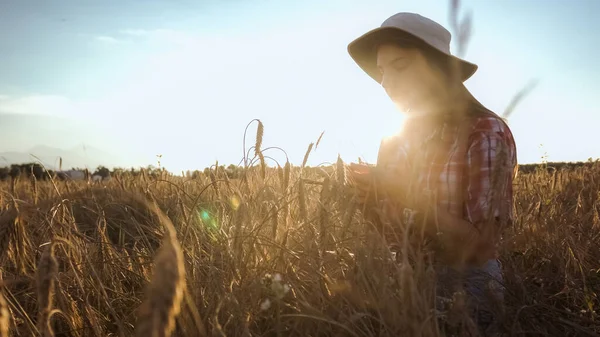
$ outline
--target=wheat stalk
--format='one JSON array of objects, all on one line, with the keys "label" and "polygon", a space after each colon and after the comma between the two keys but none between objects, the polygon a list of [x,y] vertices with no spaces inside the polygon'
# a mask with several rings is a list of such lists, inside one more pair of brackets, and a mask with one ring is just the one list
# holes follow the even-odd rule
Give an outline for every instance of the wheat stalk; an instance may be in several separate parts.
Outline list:
[{"label": "wheat stalk", "polygon": [[152,279],[146,291],[146,300],[142,303],[138,315],[138,320],[136,330],[136,336],[153,337],[165,337],[170,336],[174,329],[176,316],[180,313],[181,302],[185,285],[185,273],[183,255],[181,248],[177,240],[175,230],[171,222],[158,208],[155,203],[155,211],[166,230],[166,234],[163,243],[154,260],[155,268]]},{"label": "wheat stalk", "polygon": [[254,151],[255,149],[255,155],[259,157],[261,168],[261,176],[264,181],[266,174],[266,167],[265,158],[261,150],[264,132],[264,127],[263,123],[259,120],[258,119],[258,124],[256,137]]},{"label": "wheat stalk", "polygon": [[49,337],[54,336],[50,323],[50,314],[52,310],[52,302],[54,294],[56,276],[58,272],[58,263],[54,254],[54,247],[55,243],[54,241],[46,245],[37,267],[36,276],[37,295],[38,305],[38,318],[37,323],[38,329],[44,337]]},{"label": "wheat stalk", "polygon": [[8,251],[11,240],[13,238],[15,231],[15,221],[17,221],[16,210],[12,209],[0,216],[0,264],[4,256]]},{"label": "wheat stalk", "polygon": [[298,184],[298,209],[300,217],[303,221],[306,221],[308,217],[307,208],[306,192],[305,189],[304,180],[300,177]]},{"label": "wheat stalk", "polygon": [[10,312],[9,307],[3,293],[3,284],[2,275],[0,271],[0,337],[9,337]]}]

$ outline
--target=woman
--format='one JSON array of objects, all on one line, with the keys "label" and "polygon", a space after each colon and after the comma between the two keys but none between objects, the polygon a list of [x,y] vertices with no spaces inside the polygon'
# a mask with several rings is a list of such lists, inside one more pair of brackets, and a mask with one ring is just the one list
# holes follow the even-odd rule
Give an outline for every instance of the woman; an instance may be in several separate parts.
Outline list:
[{"label": "woman", "polygon": [[494,321],[493,310],[485,294],[492,278],[501,283],[502,278],[497,246],[501,231],[513,222],[512,181],[517,168],[515,143],[510,129],[501,118],[481,105],[464,87],[463,82],[475,73],[477,66],[450,54],[451,33],[433,21],[414,13],[399,13],[390,17],[379,27],[361,36],[349,44],[348,51],[354,60],[369,76],[382,85],[387,94],[405,116],[403,130],[393,138],[382,142],[376,167],[377,174],[369,174],[370,168],[354,164],[349,166],[362,202],[370,203],[368,195],[373,184],[388,197],[386,205],[392,207],[394,215],[386,219],[396,226],[424,226],[424,232],[445,248],[437,259],[445,264],[438,269],[440,290],[451,288],[462,266],[465,291],[470,297],[475,318],[483,332]]}]

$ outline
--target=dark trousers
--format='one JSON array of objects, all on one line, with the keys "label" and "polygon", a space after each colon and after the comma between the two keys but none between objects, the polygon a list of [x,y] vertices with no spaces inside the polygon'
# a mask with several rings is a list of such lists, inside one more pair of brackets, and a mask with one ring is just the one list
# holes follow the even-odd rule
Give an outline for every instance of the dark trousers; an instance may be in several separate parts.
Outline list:
[{"label": "dark trousers", "polygon": [[436,268],[437,273],[438,309],[443,312],[447,310],[453,298],[456,300],[456,294],[461,291],[464,296],[466,307],[470,314],[471,318],[476,324],[481,336],[492,336],[498,333],[499,327],[500,314],[504,300],[504,292],[501,261],[494,259],[489,261],[480,267],[469,267],[462,271],[458,271],[450,267],[444,266],[440,266]]}]

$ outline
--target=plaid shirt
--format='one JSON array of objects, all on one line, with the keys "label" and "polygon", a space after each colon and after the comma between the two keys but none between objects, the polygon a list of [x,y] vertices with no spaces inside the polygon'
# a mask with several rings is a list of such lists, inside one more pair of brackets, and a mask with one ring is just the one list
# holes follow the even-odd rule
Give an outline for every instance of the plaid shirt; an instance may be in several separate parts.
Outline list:
[{"label": "plaid shirt", "polygon": [[[422,117],[408,119],[404,124],[403,130],[397,135],[382,142],[376,166],[398,172],[400,179],[410,179],[414,182],[407,193],[408,196],[426,192],[434,193],[438,206],[443,207],[451,214],[461,217],[474,225],[477,229],[482,230],[482,226],[495,218],[510,222],[514,221],[513,206],[513,179],[517,167],[515,143],[510,129],[501,118],[477,104],[472,104],[470,117],[460,123],[438,122]],[[494,228],[498,235],[502,228]]]}]

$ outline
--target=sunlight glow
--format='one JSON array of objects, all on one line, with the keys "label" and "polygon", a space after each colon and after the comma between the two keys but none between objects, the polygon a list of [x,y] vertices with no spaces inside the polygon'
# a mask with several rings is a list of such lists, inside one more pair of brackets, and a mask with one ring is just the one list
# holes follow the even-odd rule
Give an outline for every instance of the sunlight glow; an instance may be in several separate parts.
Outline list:
[{"label": "sunlight glow", "polygon": [[[242,132],[249,121],[259,117],[265,127],[263,147],[276,146],[285,150],[291,163],[297,165],[301,163],[308,145],[325,132],[319,147],[309,157],[308,165],[335,161],[338,154],[346,161],[375,161],[381,139],[398,132],[402,125],[402,118],[379,85],[362,72],[347,54],[347,44],[359,35],[380,24],[382,19],[397,11],[419,12],[449,27],[446,3],[430,0],[401,4],[386,0],[375,6],[355,1],[340,3],[334,11],[313,9],[332,6],[310,1],[291,5],[252,2],[232,8],[216,8],[205,21],[179,20],[166,15],[163,21],[143,21],[135,11],[123,12],[127,24],[117,21],[98,26],[81,22],[77,28],[95,34],[66,37],[57,27],[39,28],[48,23],[32,21],[36,37],[24,31],[25,41],[58,39],[62,47],[46,57],[27,57],[15,69],[36,69],[35,74],[17,75],[8,61],[5,74],[16,76],[0,87],[0,113],[61,116],[82,121],[81,133],[87,138],[69,146],[75,136],[63,132],[50,133],[47,126],[28,123],[21,127],[20,152],[44,144],[67,149],[85,143],[122,158],[131,166],[156,165],[156,154],[162,154],[161,165],[172,172],[202,169],[214,163],[238,164],[243,156]],[[544,144],[550,161],[582,160],[599,155],[595,141],[589,137],[595,135],[600,111],[596,99],[598,68],[590,56],[597,54],[582,32],[592,32],[596,21],[575,20],[560,29],[537,12],[568,14],[573,19],[585,14],[582,8],[556,2],[542,8],[509,0],[504,4],[466,0],[464,6],[474,13],[473,34],[464,57],[480,66],[477,73],[465,84],[480,102],[500,115],[520,88],[533,79],[540,78],[540,84],[518,106],[508,121],[517,142],[519,163],[539,162],[542,156],[538,144]],[[496,28],[508,12],[513,13],[519,8],[513,22],[500,33]],[[55,72],[67,73],[65,84],[57,85]],[[278,162],[285,162],[285,155],[275,150],[272,154]],[[59,63],[65,59],[87,60],[81,64]],[[4,142],[0,152],[12,151],[10,142]],[[290,5],[302,13],[289,18]],[[32,83],[15,88],[15,84],[26,80]],[[21,52],[29,51],[35,43],[28,43]],[[566,136],[556,138],[556,129]],[[84,5],[69,10],[86,10]],[[254,141],[247,138],[246,149]],[[246,9],[257,15],[247,16]],[[568,36],[582,36],[579,40]]]}]

